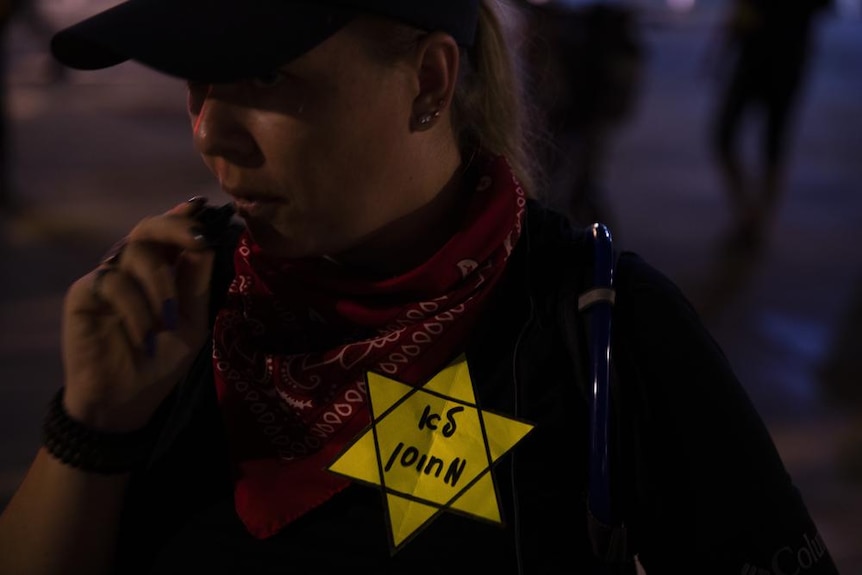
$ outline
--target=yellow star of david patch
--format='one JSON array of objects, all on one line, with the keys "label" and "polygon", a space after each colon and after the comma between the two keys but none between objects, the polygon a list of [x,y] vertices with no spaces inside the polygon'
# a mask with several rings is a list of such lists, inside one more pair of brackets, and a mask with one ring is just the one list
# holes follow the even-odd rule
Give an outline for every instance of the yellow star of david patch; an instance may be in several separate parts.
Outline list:
[{"label": "yellow star of david patch", "polygon": [[498,524],[502,523],[498,495],[491,466],[531,431],[533,425],[480,409],[477,405],[466,359],[462,356],[421,387],[417,388],[371,372],[367,373],[368,393],[372,424],[328,467],[331,471],[365,483],[380,486],[384,491],[393,554],[443,511],[459,513]]}]

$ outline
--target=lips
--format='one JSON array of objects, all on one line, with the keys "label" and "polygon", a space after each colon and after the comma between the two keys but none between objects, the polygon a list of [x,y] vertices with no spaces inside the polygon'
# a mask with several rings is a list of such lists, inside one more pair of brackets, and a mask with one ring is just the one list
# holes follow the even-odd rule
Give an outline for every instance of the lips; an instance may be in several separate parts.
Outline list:
[{"label": "lips", "polygon": [[280,201],[272,198],[260,197],[245,197],[243,198],[234,198],[234,204],[239,208],[262,205],[278,203]]},{"label": "lips", "polygon": [[228,189],[223,189],[226,193],[234,198],[234,205],[239,215],[245,217],[245,216],[258,217],[265,216],[272,209],[279,204],[283,203],[285,199],[264,194],[244,190]]}]

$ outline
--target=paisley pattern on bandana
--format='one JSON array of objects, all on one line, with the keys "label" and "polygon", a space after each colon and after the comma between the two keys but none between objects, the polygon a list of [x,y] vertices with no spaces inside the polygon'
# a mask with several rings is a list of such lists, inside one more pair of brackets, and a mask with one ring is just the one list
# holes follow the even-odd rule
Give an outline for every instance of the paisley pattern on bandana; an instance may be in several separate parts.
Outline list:
[{"label": "paisley pattern on bandana", "polygon": [[371,370],[413,385],[422,385],[463,351],[482,304],[505,269],[505,265],[520,236],[527,199],[504,157],[475,159],[475,186],[462,226],[442,248],[420,267],[384,281],[362,278],[324,258],[275,260],[264,255],[246,231],[242,236],[234,254],[235,275],[226,302],[215,319],[213,361],[219,403],[226,423],[233,469],[236,510],[251,534],[264,539],[350,485],[350,481],[324,469],[369,422],[365,374]]}]

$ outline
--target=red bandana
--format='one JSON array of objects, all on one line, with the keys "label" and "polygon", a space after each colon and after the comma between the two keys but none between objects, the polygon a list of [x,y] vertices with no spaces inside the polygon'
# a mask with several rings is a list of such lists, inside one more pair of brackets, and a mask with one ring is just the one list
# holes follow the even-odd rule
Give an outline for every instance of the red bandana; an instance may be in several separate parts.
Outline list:
[{"label": "red bandana", "polygon": [[422,385],[462,352],[482,304],[502,274],[509,256],[520,235],[525,204],[524,193],[504,158],[477,159],[479,177],[462,226],[444,246],[424,264],[400,276],[377,281],[360,278],[324,259],[268,260],[246,232],[240,239],[234,258],[236,272],[225,305],[216,318],[214,333],[214,371],[219,402],[225,419],[234,474],[235,506],[250,533],[259,538],[266,538],[348,486],[351,481],[325,469],[357,434],[369,424],[365,375],[370,370],[412,385]]}]

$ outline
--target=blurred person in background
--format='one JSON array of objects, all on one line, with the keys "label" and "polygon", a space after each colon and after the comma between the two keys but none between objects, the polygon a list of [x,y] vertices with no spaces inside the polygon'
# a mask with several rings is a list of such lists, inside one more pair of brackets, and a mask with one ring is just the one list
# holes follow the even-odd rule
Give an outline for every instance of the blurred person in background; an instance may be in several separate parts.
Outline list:
[{"label": "blurred person in background", "polygon": [[[633,252],[618,255],[612,287],[594,274],[611,275],[612,244],[603,228],[580,228],[534,198],[533,147],[525,135],[522,90],[495,0],[350,0],[307,2],[283,0],[130,0],[60,32],[51,43],[58,59],[77,69],[102,69],[130,59],[188,81],[187,105],[194,146],[232,203],[213,207],[200,197],[144,218],[95,268],[73,283],[63,300],[62,347],[64,375],[43,423],[43,445],[0,519],[0,570],[4,575],[181,573],[234,574],[402,573],[455,575],[635,572],[635,554],[647,572],[752,573],[777,568],[814,575],[836,575],[836,567],[759,414],[726,359],[677,286]],[[597,425],[590,412],[604,413],[590,394],[602,375],[590,358],[607,356],[612,345],[623,400]],[[585,338],[588,316],[605,338]]]},{"label": "blurred person in background", "polygon": [[[717,51],[713,56],[719,83],[719,96],[712,127],[711,140],[729,202],[733,221],[728,247],[748,248],[757,246],[768,232],[785,190],[794,116],[808,72],[813,42],[814,26],[818,16],[833,6],[833,0],[730,0],[713,49]],[[744,129],[752,117],[761,122],[757,127],[758,155],[754,160],[755,169],[747,169],[741,146]]]},{"label": "blurred person in background", "polygon": [[539,120],[547,139],[541,154],[546,168],[549,199],[579,225],[601,222],[616,230],[615,237],[621,236],[604,188],[604,174],[613,135],[634,115],[642,82],[645,48],[640,33],[638,13],[632,3],[618,0],[530,0],[523,3],[529,9],[525,28],[527,49],[526,65],[541,116]]}]

